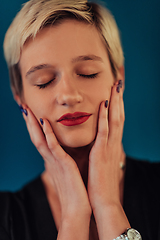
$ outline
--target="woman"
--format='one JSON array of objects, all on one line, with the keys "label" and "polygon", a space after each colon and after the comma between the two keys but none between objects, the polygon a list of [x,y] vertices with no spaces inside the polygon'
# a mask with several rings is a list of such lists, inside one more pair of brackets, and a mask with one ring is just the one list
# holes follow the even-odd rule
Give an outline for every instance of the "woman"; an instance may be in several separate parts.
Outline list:
[{"label": "woman", "polygon": [[[127,158],[123,150],[122,141],[124,118],[123,93],[124,85],[124,74],[123,53],[116,24],[108,10],[98,5],[84,1],[74,1],[32,0],[26,3],[13,22],[6,35],[4,43],[5,56],[9,68],[13,95],[22,112],[32,141],[44,159],[45,165],[45,171],[40,177],[17,193],[1,193],[0,198],[0,232],[4,239],[101,239],[141,239],[140,232],[143,239],[159,239],[158,231],[160,207],[155,191],[159,183],[158,171],[159,165],[150,165],[146,163],[140,163]],[[146,184],[147,178],[152,178],[150,185]],[[141,189],[145,181],[145,189]]]}]

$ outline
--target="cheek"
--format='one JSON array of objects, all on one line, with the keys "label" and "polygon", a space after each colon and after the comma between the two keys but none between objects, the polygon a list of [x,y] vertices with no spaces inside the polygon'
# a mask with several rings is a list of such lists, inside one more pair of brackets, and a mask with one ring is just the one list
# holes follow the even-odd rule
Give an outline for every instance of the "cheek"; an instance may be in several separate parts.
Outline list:
[{"label": "cheek", "polygon": [[26,88],[24,88],[24,92],[23,96],[24,102],[31,110],[37,119],[42,118],[48,115],[48,112],[50,108],[50,103],[48,102],[52,102],[47,100],[50,99],[50,98],[43,96],[45,94],[37,94],[36,91],[33,91]]},{"label": "cheek", "polygon": [[108,100],[108,101],[110,100],[111,92],[111,86],[104,85],[99,87],[98,86],[95,90],[94,88],[94,91],[90,91],[92,92],[92,100],[94,104],[95,107],[96,105],[96,108],[99,107],[101,102],[104,101]]},{"label": "cheek", "polygon": [[98,88],[100,89],[97,88],[99,90],[95,90],[95,91],[92,98],[93,107],[95,110],[95,117],[94,124],[96,127],[98,123],[99,113],[100,104],[105,101],[108,100],[110,103],[111,91],[111,87],[113,86],[106,86],[102,88]]}]

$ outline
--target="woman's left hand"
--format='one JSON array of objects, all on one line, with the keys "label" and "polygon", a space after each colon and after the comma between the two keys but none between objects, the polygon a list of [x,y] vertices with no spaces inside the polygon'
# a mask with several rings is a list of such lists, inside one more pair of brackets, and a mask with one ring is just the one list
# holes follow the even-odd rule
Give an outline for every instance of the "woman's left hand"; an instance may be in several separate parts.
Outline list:
[{"label": "woman's left hand", "polygon": [[88,188],[88,193],[95,219],[97,224],[99,236],[101,240],[106,239],[112,239],[123,233],[130,226],[127,219],[122,207],[120,199],[120,184],[123,174],[122,170],[120,167],[120,162],[124,160],[125,156],[123,150],[122,144],[122,140],[124,121],[124,113],[123,96],[122,89],[119,88],[120,92],[117,91],[118,83],[113,86],[111,96],[109,107],[109,117],[108,112],[104,102],[101,103],[99,114],[98,133],[94,144],[91,150],[89,158]]}]

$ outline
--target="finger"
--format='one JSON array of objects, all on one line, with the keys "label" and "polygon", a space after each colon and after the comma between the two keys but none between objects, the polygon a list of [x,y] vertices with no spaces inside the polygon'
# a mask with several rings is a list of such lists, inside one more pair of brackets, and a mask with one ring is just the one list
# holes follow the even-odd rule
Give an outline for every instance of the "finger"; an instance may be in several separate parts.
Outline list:
[{"label": "finger", "polygon": [[120,92],[120,104],[119,102],[120,106],[120,123],[121,121],[120,128],[120,133],[121,139],[122,141],[123,132],[125,117],[124,105],[123,96],[123,88]]},{"label": "finger", "polygon": [[63,150],[58,141],[48,120],[44,119],[43,122],[44,122],[43,125],[43,129],[47,142],[49,148],[51,152],[57,161],[58,160],[63,160],[68,156],[66,152]]},{"label": "finger", "polygon": [[106,144],[107,143],[108,135],[108,100],[104,101],[100,104],[99,116],[98,123],[98,130],[96,140],[96,144],[100,144],[102,147],[102,144]]},{"label": "finger", "polygon": [[30,137],[33,144],[34,144],[38,151],[40,153],[44,160],[47,159],[51,158],[52,155],[48,147],[46,140],[39,123],[34,115],[31,110],[27,107],[23,105],[23,110],[24,108],[23,115],[23,116],[25,120]]},{"label": "finger", "polygon": [[109,110],[109,129],[108,144],[113,144],[120,140],[119,139],[121,135],[122,123],[121,119],[122,109],[122,103],[120,103],[122,100],[121,93],[122,91],[121,86],[120,88],[117,82],[113,87],[111,92],[111,96]]}]

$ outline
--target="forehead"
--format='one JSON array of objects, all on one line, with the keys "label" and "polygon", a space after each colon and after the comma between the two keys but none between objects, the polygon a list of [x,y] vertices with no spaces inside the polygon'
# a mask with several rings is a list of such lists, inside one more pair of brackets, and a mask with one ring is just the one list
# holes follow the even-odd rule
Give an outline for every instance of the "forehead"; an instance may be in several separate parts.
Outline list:
[{"label": "forehead", "polygon": [[105,58],[108,56],[104,41],[102,37],[94,25],[89,24],[77,21],[78,20],[66,20],[60,24],[54,26],[48,26],[41,30],[34,39],[29,39],[25,44],[22,50],[20,61],[20,66],[24,65],[24,62],[27,68],[36,61],[40,64],[42,62],[48,63],[45,61],[56,63],[62,63],[66,61],[70,61],[70,59],[83,55],[100,55],[100,57]]}]

